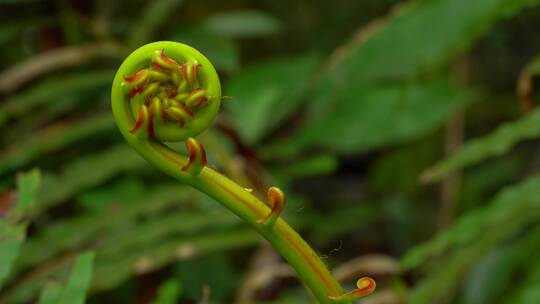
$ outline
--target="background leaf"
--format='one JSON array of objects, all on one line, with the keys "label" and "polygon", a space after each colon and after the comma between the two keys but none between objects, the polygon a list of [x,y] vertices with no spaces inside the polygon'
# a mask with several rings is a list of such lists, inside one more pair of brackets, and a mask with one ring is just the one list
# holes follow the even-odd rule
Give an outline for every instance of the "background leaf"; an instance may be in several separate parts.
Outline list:
[{"label": "background leaf", "polygon": [[0,237],[0,288],[7,277],[10,271],[11,266],[15,260],[25,236],[25,226],[16,226],[12,227],[8,226],[4,223],[0,223],[1,232]]},{"label": "background leaf", "polygon": [[177,303],[182,293],[182,282],[178,279],[172,278],[163,283],[159,288],[158,293],[156,297],[152,302],[152,304],[173,304]]},{"label": "background leaf", "polygon": [[149,42],[157,30],[166,23],[167,19],[172,17],[177,10],[179,6],[184,0],[158,0],[147,3],[140,17],[135,20],[128,39],[129,45],[134,48],[140,46],[145,43]]},{"label": "background leaf", "polygon": [[182,29],[171,34],[172,40],[179,41],[189,45],[199,50],[207,56],[215,67],[216,69],[231,72],[235,71],[240,67],[239,58],[240,56],[238,48],[234,42],[210,29],[203,27],[193,27],[195,28]]},{"label": "background leaf", "polygon": [[491,132],[487,136],[476,138],[467,144],[456,154],[440,162],[425,172],[423,179],[430,182],[437,181],[454,171],[479,162],[488,158],[502,155],[506,153],[521,141],[540,137],[540,110],[536,110],[525,117],[514,122],[508,123]]},{"label": "background leaf", "polygon": [[206,26],[216,32],[227,37],[242,38],[274,34],[280,31],[281,25],[279,21],[274,17],[263,12],[251,10],[245,10],[243,11],[231,11],[213,15],[206,22]]},{"label": "background leaf", "polygon": [[43,289],[40,295],[39,300],[39,304],[52,304],[59,303],[62,291],[62,287],[61,284],[54,282],[48,282]]},{"label": "background leaf", "polygon": [[64,303],[81,304],[85,303],[86,294],[90,281],[92,273],[92,268],[94,256],[94,252],[88,252],[80,255],[75,262],[75,264],[68,280],[62,292],[60,299],[60,303]]},{"label": "background leaf", "polygon": [[292,149],[300,149],[304,146],[321,145],[330,150],[341,152],[348,152],[372,149],[385,145],[403,142],[428,134],[443,123],[451,113],[468,102],[473,98],[472,92],[463,91],[453,87],[443,81],[422,85],[414,83],[387,87],[357,87],[348,92],[327,108],[315,124],[309,126],[292,142],[286,145]]},{"label": "background leaf", "polygon": [[311,75],[314,71],[318,62],[318,58],[312,55],[306,55],[302,57],[278,59],[245,68],[225,87],[225,94],[230,95],[233,99],[225,105],[235,119],[235,123],[240,126],[239,131],[243,139],[250,144],[258,141],[274,127],[278,126],[286,116],[298,109],[301,101],[301,95],[304,91]]},{"label": "background leaf", "polygon": [[31,206],[36,203],[41,180],[41,172],[37,169],[35,169],[18,176],[17,181],[17,187],[18,191],[17,193],[18,197],[17,208],[17,212],[23,213]]}]

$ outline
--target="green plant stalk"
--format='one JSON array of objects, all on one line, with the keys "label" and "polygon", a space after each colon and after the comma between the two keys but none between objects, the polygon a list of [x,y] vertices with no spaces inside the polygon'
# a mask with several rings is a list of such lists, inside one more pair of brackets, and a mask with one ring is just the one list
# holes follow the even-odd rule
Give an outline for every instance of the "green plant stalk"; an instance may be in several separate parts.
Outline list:
[{"label": "green plant stalk", "polygon": [[[253,227],[281,254],[296,271],[306,286],[310,289],[317,300],[321,303],[350,303],[349,299],[332,299],[328,297],[341,297],[344,293],[343,289],[313,249],[303,240],[299,234],[280,217],[270,225],[261,224],[261,220],[270,214],[270,208],[248,191],[226,177],[207,166],[203,166],[196,173],[180,170],[190,160],[186,157],[154,139],[145,137],[138,133],[134,134],[132,129],[136,122],[131,100],[127,100],[125,91],[122,85],[126,75],[132,75],[135,69],[140,68],[142,62],[148,58],[148,54],[140,52],[129,56],[119,69],[114,81],[112,91],[112,109],[119,129],[129,144],[144,158],[153,166],[179,181],[190,185],[213,198]],[[206,58],[196,57],[206,67],[212,67]],[[211,84],[219,86],[219,81],[215,79],[205,80]],[[171,46],[158,44],[166,42],[158,42],[154,49]],[[220,92],[219,87],[215,90]]]},{"label": "green plant stalk", "polygon": [[[162,144],[149,141],[142,141],[128,131],[135,122],[129,115],[123,115],[117,122],[122,133],[130,145],[155,167],[181,182],[191,185],[219,202],[257,230],[292,266],[305,283],[311,290],[320,303],[333,303],[327,296],[340,296],[344,290],[331,274],[319,257],[299,235],[280,217],[272,230],[256,222],[270,212],[270,208],[250,193],[226,177],[208,167],[204,167],[198,176],[181,171],[180,167],[188,161],[186,157],[171,150]],[[128,112],[121,111],[120,113],[127,114]]]}]

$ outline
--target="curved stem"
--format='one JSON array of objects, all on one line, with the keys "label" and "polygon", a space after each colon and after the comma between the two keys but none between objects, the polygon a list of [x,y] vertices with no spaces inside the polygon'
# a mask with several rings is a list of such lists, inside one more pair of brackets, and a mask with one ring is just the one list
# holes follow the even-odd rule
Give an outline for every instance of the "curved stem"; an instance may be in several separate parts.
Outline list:
[{"label": "curved stem", "polygon": [[343,289],[335,279],[316,253],[283,219],[279,218],[274,226],[269,227],[256,223],[259,219],[263,218],[270,212],[270,208],[243,188],[224,176],[208,167],[204,167],[199,174],[191,174],[180,169],[189,159],[162,144],[154,141],[143,139],[129,132],[130,128],[135,122],[130,115],[130,110],[125,103],[113,103],[113,110],[120,130],[130,145],[134,147],[147,161],[160,170],[180,181],[191,185],[219,202],[257,230],[291,265],[309,288],[320,303],[335,303],[327,297],[337,297],[343,294]]},{"label": "curved stem", "polygon": [[320,303],[331,303],[328,297],[341,295],[343,291],[340,285],[333,277],[319,257],[301,237],[280,217],[273,227],[268,227],[256,222],[265,216],[271,211],[268,207],[248,192],[224,176],[208,168],[205,167],[193,185],[203,192],[214,198],[254,227],[262,235],[269,241],[272,245],[293,267],[311,290]]},{"label": "curved stem", "polygon": [[134,135],[123,133],[128,140],[146,160],[159,169],[176,179],[192,186],[216,200],[254,228],[280,253],[297,272],[303,281],[320,303],[335,303],[328,297],[338,297],[344,293],[342,288],[313,249],[280,217],[273,227],[269,227],[256,222],[270,213],[270,208],[249,192],[226,177],[208,167],[204,167],[199,174],[189,174],[179,169],[187,162],[187,158],[171,150],[160,143],[148,141],[139,141]]}]

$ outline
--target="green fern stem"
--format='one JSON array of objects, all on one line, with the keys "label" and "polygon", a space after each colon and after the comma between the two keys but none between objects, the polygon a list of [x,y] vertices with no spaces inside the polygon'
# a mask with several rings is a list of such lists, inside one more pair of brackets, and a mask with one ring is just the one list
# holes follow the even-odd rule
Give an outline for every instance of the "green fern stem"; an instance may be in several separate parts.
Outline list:
[{"label": "green fern stem", "polygon": [[[375,286],[374,282],[368,286],[364,278],[358,289],[345,294],[342,288],[312,248],[279,216],[284,207],[285,199],[283,192],[275,187],[270,188],[268,194],[272,209],[249,192],[228,178],[206,166],[206,155],[203,147],[193,138],[211,125],[219,109],[221,98],[221,89],[217,74],[209,60],[196,50],[186,45],[175,42],[162,41],[148,44],[134,51],[121,65],[114,80],[112,88],[112,110],[119,129],[129,144],[144,158],[155,167],[179,181],[190,185],[213,198],[253,227],[285,258],[320,303],[349,303],[353,299],[371,292]],[[189,154],[185,156],[171,149],[166,143],[171,141],[185,141]]]}]

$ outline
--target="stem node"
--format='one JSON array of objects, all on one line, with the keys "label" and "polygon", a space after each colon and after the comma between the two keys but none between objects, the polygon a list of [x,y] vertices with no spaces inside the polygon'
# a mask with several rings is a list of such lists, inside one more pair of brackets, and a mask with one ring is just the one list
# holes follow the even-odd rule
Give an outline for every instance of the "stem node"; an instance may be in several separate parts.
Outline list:
[{"label": "stem node", "polygon": [[272,204],[272,208],[269,214],[265,217],[257,221],[258,223],[263,225],[269,228],[273,228],[277,220],[285,209],[286,197],[282,190],[276,187],[269,187],[267,194],[268,199]]},{"label": "stem node", "polygon": [[185,142],[187,148],[189,152],[188,160],[184,166],[180,170],[189,172],[192,174],[199,174],[202,169],[207,165],[206,153],[202,145],[194,138],[190,137]]},{"label": "stem node", "polygon": [[376,283],[372,278],[366,277],[361,277],[357,282],[357,288],[340,296],[336,297],[330,296],[328,298],[337,302],[338,303],[344,302],[351,301],[364,297],[370,294],[374,291],[376,287]]}]

